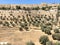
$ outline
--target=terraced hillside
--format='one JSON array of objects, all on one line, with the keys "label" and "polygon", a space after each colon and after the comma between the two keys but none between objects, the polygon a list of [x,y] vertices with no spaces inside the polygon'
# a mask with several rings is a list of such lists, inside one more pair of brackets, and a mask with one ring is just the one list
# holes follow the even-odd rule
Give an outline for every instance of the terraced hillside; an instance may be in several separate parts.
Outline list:
[{"label": "terraced hillside", "polygon": [[21,4],[23,5],[16,5],[12,4],[14,5],[0,5],[0,42],[7,42],[9,43],[5,45],[60,45],[60,4],[39,4],[25,5]]}]

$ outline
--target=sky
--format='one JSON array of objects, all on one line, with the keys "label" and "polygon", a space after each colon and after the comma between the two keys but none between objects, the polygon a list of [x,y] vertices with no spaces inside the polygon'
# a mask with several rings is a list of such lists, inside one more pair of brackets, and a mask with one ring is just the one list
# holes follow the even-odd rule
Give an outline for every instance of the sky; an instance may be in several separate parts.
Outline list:
[{"label": "sky", "polygon": [[60,3],[60,0],[0,0],[0,4],[35,4],[46,3]]}]

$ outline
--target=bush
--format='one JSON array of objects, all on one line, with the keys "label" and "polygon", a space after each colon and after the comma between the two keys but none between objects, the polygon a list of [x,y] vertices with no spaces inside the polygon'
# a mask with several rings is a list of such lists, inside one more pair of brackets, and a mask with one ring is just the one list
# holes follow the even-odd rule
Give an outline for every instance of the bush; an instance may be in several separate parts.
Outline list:
[{"label": "bush", "polygon": [[56,42],[56,43],[53,44],[55,45],[60,45],[60,42]]},{"label": "bush", "polygon": [[44,45],[46,45],[46,42],[50,41],[49,40],[47,36],[45,35],[44,35],[40,37],[39,42]]},{"label": "bush", "polygon": [[53,45],[53,42],[52,41],[48,41],[47,43],[46,41],[46,45]]},{"label": "bush", "polygon": [[55,34],[56,33],[59,33],[59,29],[54,29]]},{"label": "bush", "polygon": [[34,10],[39,10],[40,9],[38,5],[37,7],[31,9]]},{"label": "bush", "polygon": [[26,7],[23,7],[23,10],[26,10]]},{"label": "bush", "polygon": [[49,29],[45,30],[45,33],[49,35],[51,35],[51,30],[47,30]]},{"label": "bush", "polygon": [[8,9],[5,7],[4,7],[0,8],[0,9],[4,10]]},{"label": "bush", "polygon": [[24,24],[25,23],[21,23],[20,25],[23,29],[25,27]]},{"label": "bush", "polygon": [[56,33],[52,35],[52,38],[55,40],[60,40],[60,33]]},{"label": "bush", "polygon": [[60,4],[58,7],[58,10],[60,10]]},{"label": "bush", "polygon": [[23,28],[27,31],[29,31],[28,28],[29,30],[28,26],[26,26]]},{"label": "bush", "polygon": [[31,41],[29,43],[28,41],[26,45],[36,45]]},{"label": "bush", "polygon": [[41,25],[41,30],[44,32],[46,28],[46,26],[45,25]]},{"label": "bush", "polygon": [[49,35],[51,35],[51,31],[50,28],[45,25],[41,26],[42,31]]},{"label": "bush", "polygon": [[45,10],[46,10],[46,7],[43,7],[40,9]]},{"label": "bush", "polygon": [[16,6],[16,9],[21,9],[21,7],[20,6]]},{"label": "bush", "polygon": [[23,28],[21,27],[19,27],[19,31],[23,31]]}]

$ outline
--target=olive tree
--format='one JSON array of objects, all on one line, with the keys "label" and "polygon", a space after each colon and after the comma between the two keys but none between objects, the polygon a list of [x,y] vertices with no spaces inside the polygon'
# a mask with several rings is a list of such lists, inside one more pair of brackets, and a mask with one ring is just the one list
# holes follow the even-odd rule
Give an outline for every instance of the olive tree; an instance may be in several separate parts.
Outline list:
[{"label": "olive tree", "polygon": [[50,41],[49,40],[49,38],[45,35],[44,35],[39,38],[39,42],[44,45],[46,45],[46,42]]}]

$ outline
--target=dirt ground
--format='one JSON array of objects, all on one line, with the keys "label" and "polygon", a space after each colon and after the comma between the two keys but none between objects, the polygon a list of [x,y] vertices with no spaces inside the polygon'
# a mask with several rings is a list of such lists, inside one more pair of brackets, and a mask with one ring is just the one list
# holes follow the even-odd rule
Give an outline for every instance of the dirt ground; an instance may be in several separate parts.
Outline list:
[{"label": "dirt ground", "polygon": [[44,35],[43,31],[42,33],[41,30],[37,30],[33,31],[35,30],[29,31],[22,31],[22,32],[18,30],[0,30],[0,42],[8,42],[12,44],[13,45],[26,45],[26,42],[31,41],[32,41],[36,44],[34,45],[42,45],[39,43],[39,39],[41,35]]},{"label": "dirt ground", "polygon": [[12,44],[13,45],[26,45],[26,42],[31,41],[35,43],[35,45],[41,45],[39,42],[39,38],[43,35],[47,35],[51,41],[56,41],[54,40],[53,40],[51,35],[49,35],[49,36],[40,30],[35,30],[31,29],[31,31],[25,31],[13,30],[0,30],[0,42],[8,42]]}]

